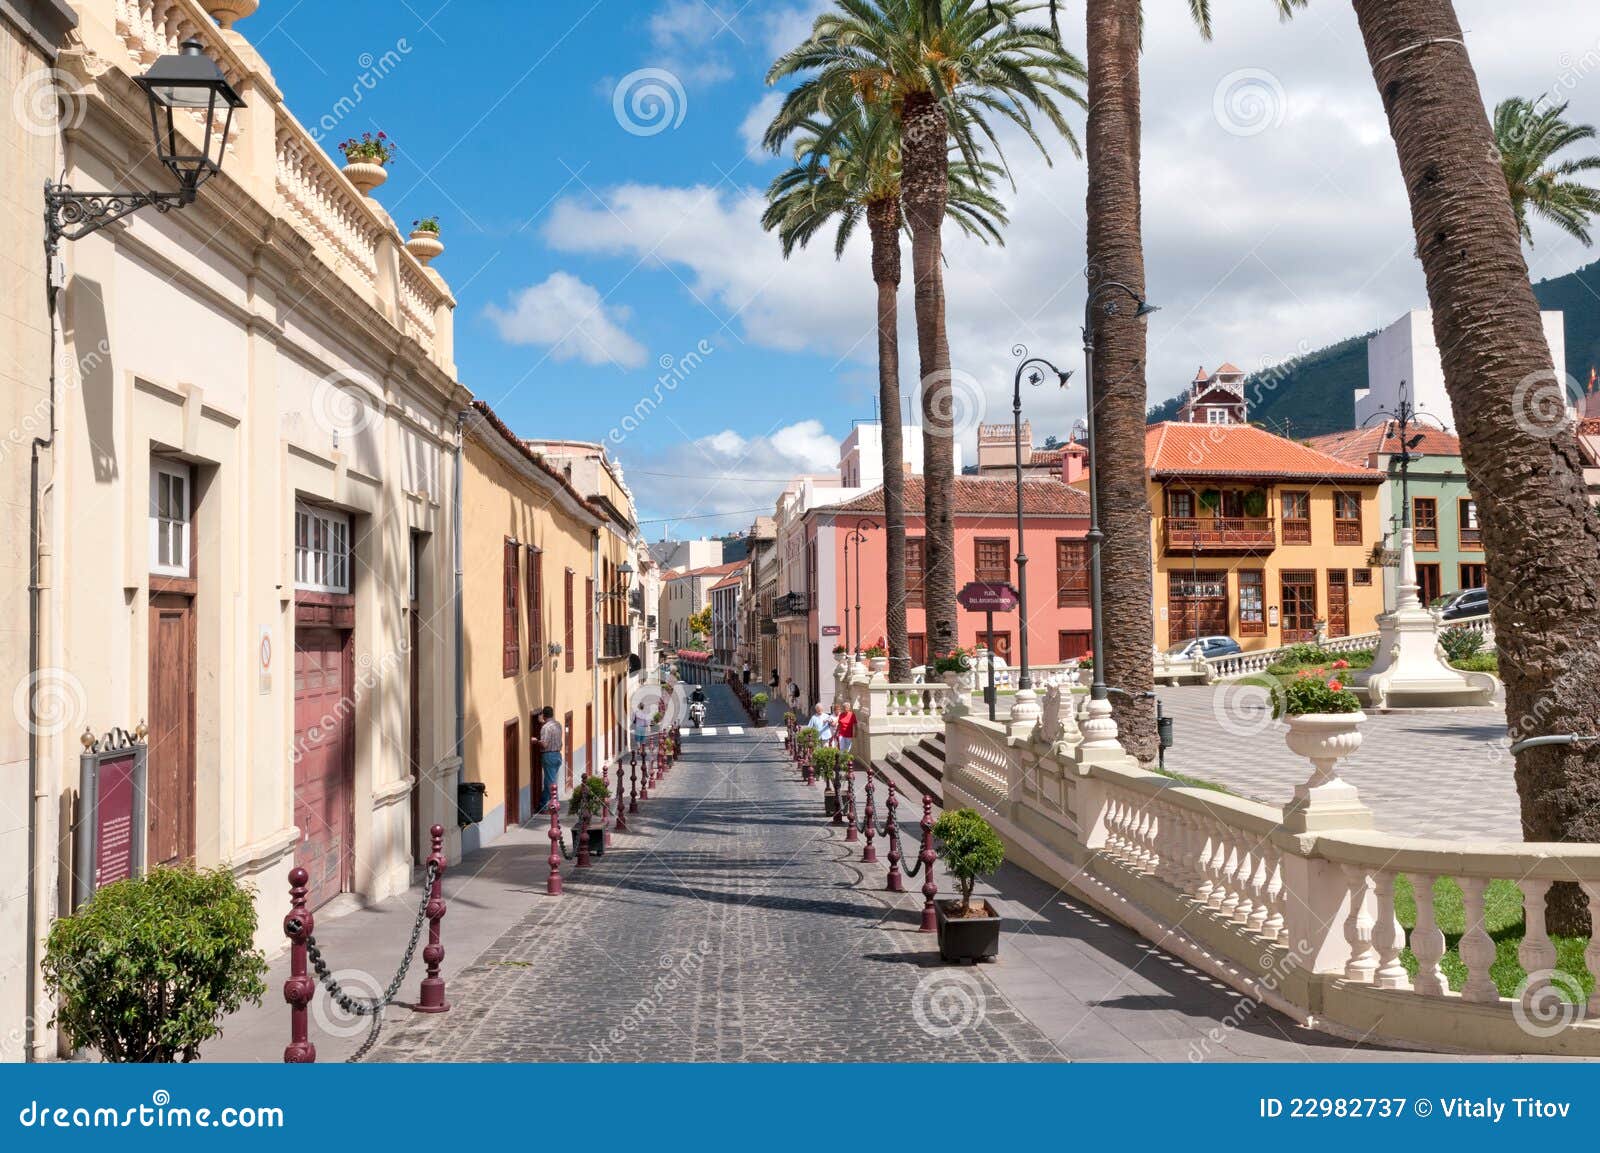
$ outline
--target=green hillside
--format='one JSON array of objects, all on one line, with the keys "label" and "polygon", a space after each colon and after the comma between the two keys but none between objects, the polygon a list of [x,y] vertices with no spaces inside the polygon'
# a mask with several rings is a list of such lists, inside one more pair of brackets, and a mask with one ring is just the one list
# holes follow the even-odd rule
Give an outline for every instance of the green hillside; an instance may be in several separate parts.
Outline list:
[{"label": "green hillside", "polygon": [[[1351,428],[1354,423],[1353,392],[1367,386],[1367,332],[1247,377],[1251,420],[1280,434],[1300,438]],[[1581,384],[1587,383],[1591,367],[1600,367],[1600,260],[1567,275],[1534,284],[1534,292],[1542,308],[1564,312],[1567,373]],[[1152,422],[1174,419],[1182,400],[1180,395],[1151,408],[1147,418]]]}]

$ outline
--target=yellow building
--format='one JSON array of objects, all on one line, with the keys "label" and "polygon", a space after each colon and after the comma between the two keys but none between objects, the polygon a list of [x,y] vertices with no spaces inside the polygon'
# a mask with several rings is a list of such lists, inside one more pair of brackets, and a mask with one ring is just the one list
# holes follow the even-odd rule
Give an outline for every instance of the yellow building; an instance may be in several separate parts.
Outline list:
[{"label": "yellow building", "polygon": [[464,849],[490,840],[537,811],[534,789],[541,787],[538,713],[548,704],[564,730],[562,793],[589,763],[594,750],[596,561],[598,539],[608,520],[565,476],[516,437],[482,401],[476,401],[464,424],[462,480],[462,593],[465,648],[465,758],[467,779],[486,785],[483,823],[464,831]]},{"label": "yellow building", "polygon": [[1314,639],[1320,626],[1330,638],[1370,631],[1383,607],[1381,574],[1374,574],[1370,556],[1385,534],[1378,494],[1385,476],[1248,425],[1165,423],[1150,426],[1146,434],[1157,643],[1169,647],[1197,636],[1230,635],[1249,651]]}]

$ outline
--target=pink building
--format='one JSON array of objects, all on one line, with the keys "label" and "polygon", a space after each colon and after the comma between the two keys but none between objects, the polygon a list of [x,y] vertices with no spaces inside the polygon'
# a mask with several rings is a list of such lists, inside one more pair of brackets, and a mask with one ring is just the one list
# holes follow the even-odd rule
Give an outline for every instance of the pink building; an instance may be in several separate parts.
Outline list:
[{"label": "pink building", "polygon": [[[877,488],[840,504],[814,508],[805,514],[810,656],[816,667],[794,671],[802,686],[813,686],[825,702],[832,690],[833,648],[845,642],[847,610],[851,645],[857,644],[856,603],[860,601],[860,633],[869,645],[886,635],[886,562],[882,490]],[[1028,558],[1030,663],[1048,664],[1086,655],[1090,645],[1087,495],[1053,477],[1023,481],[1025,547]],[[1008,479],[962,476],[954,478],[956,587],[975,580],[1016,582],[1015,482]],[[924,664],[928,657],[922,595],[924,478],[905,478],[908,626],[912,664]],[[962,611],[958,619],[959,642],[966,647],[985,641],[1014,665],[1021,625],[1017,613],[996,614],[992,638],[984,634],[984,616]],[[845,563],[847,533],[861,524],[865,541],[849,543],[849,568]],[[861,589],[857,594],[858,553]]]}]

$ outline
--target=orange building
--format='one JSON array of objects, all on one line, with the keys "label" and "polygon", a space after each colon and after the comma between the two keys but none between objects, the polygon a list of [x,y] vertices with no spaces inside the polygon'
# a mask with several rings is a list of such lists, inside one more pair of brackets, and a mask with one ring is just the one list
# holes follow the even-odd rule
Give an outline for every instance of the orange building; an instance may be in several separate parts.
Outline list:
[{"label": "orange building", "polygon": [[1385,532],[1379,495],[1385,475],[1245,424],[1162,423],[1150,426],[1146,434],[1157,643],[1167,647],[1200,635],[1231,635],[1246,649],[1263,649],[1314,638],[1320,622],[1330,638],[1371,630],[1382,607],[1382,581],[1374,575],[1370,557]]}]

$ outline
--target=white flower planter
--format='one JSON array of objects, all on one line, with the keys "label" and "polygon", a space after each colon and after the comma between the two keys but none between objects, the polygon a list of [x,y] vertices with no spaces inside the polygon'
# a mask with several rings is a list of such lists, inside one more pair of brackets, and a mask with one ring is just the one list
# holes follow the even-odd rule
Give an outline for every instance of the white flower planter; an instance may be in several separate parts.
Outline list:
[{"label": "white flower planter", "polygon": [[345,175],[363,196],[368,196],[387,179],[387,171],[383,164],[370,161],[345,162],[342,170]]},{"label": "white flower planter", "polygon": [[1312,762],[1314,771],[1307,781],[1296,788],[1293,801],[1285,811],[1285,828],[1307,831],[1339,828],[1371,828],[1372,814],[1359,800],[1356,788],[1339,778],[1337,763],[1353,755],[1363,743],[1360,727],[1366,720],[1365,714],[1358,711],[1351,713],[1290,715],[1287,719],[1286,743],[1290,750]]}]

